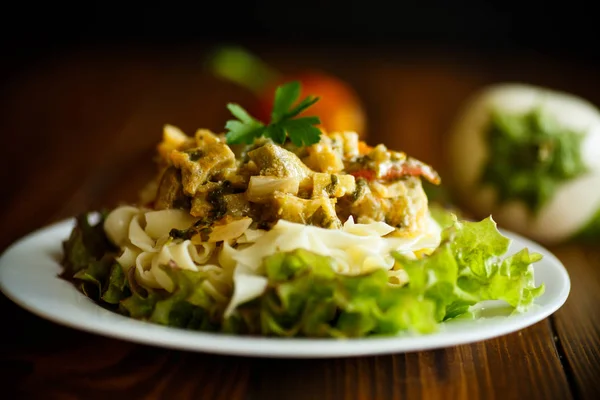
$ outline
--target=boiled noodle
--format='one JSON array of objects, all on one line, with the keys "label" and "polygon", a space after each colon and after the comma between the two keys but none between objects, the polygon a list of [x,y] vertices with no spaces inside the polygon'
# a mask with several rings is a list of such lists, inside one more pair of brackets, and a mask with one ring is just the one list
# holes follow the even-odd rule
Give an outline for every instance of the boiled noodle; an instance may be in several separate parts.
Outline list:
[{"label": "boiled noodle", "polygon": [[174,239],[168,235],[172,228],[185,229],[191,227],[195,221],[185,211],[172,209],[155,211],[129,206],[122,206],[115,209],[107,216],[104,227],[107,236],[120,250],[120,256],[116,259],[125,271],[135,267],[135,276],[139,283],[148,287],[173,291],[174,284],[162,268],[177,268],[208,273],[209,293],[219,300],[227,303],[234,287],[233,300],[227,310],[233,310],[242,300],[247,301],[261,294],[267,282],[260,268],[265,257],[281,252],[303,249],[322,255],[332,257],[335,272],[346,275],[359,275],[378,269],[387,270],[394,283],[399,284],[407,283],[404,271],[393,269],[395,263],[391,253],[397,251],[407,257],[415,258],[418,253],[435,249],[439,245],[441,228],[433,219],[429,218],[428,230],[413,237],[385,237],[395,229],[382,221],[359,225],[350,217],[340,230],[328,229],[281,220],[270,230],[249,229],[249,224],[239,224],[238,220],[228,224],[239,227],[219,248],[210,238],[206,241]]}]

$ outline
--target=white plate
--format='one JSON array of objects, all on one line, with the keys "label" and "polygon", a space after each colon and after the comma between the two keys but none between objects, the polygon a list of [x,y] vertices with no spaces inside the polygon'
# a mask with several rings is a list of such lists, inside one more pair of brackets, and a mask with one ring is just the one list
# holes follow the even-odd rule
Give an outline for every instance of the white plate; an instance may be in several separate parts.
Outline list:
[{"label": "white plate", "polygon": [[[61,269],[59,262],[62,250],[61,243],[67,238],[74,224],[74,220],[67,220],[42,229],[27,236],[12,245],[0,258],[0,289],[14,302],[33,313],[54,322],[84,331],[139,343],[177,349],[234,355],[268,357],[312,358],[371,355],[417,351],[451,346],[485,340],[520,330],[544,319],[561,307],[567,299],[570,289],[570,280],[566,270],[557,258],[541,246],[513,233],[502,231],[513,240],[510,254],[525,246],[531,250],[543,254],[543,259],[534,265],[537,286],[543,282],[546,286],[545,294],[536,300],[535,307],[523,314],[508,316],[491,316],[473,320],[466,320],[443,324],[439,332],[427,335],[406,335],[391,338],[337,339],[298,339],[249,337],[191,331],[148,323],[122,316],[102,308],[80,293],[72,284],[57,277]],[[492,302],[485,307],[490,316],[506,308],[500,304]]]}]

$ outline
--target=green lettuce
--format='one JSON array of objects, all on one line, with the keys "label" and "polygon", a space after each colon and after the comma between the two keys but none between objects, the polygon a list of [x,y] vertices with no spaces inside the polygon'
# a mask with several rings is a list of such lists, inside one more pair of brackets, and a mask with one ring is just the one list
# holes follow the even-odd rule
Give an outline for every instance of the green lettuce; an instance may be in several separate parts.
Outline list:
[{"label": "green lettuce", "polygon": [[218,302],[206,292],[202,284],[207,278],[205,273],[173,268],[164,268],[167,274],[173,280],[175,288],[172,293],[167,294],[163,291],[158,292],[163,296],[158,296],[153,310],[149,317],[150,322],[183,328],[210,331],[219,331],[225,304]]},{"label": "green lettuce", "polygon": [[[136,283],[130,281],[129,285],[133,288],[131,296],[120,301],[119,312],[130,317],[148,321],[154,323],[181,328],[208,331],[216,331],[220,329],[221,321],[225,305],[214,300],[203,288],[202,282],[207,279],[205,273],[173,268],[164,268],[164,270],[173,281],[175,289],[170,293],[161,289],[142,288]],[[129,279],[135,279],[132,272]]]},{"label": "green lettuce", "polygon": [[491,217],[479,222],[459,222],[455,216],[443,231],[441,244],[431,255],[418,259],[409,259],[395,252],[396,268],[403,268],[409,277],[408,283],[402,286],[390,284],[387,271],[380,269],[356,276],[341,275],[335,272],[335,260],[303,249],[273,255],[265,258],[261,269],[267,280],[266,289],[254,299],[238,306],[230,316],[225,317],[226,303],[216,299],[206,291],[207,274],[167,266],[162,267],[174,284],[173,292],[141,286],[135,277],[135,269],[124,270],[116,261],[117,250],[108,242],[102,228],[103,216],[96,225],[90,225],[88,216],[81,216],[68,240],[64,243],[63,276],[73,282],[86,295],[100,304],[126,316],[159,324],[187,329],[267,336],[352,338],[376,335],[392,335],[404,332],[429,333],[437,330],[441,322],[467,314],[472,306],[484,300],[503,300],[518,312],[526,310],[543,291],[543,286],[535,287],[532,264],[540,260],[541,256],[524,249],[503,259],[511,240],[501,235]]},{"label": "green lettuce", "polygon": [[368,274],[356,276],[348,276],[337,274],[332,268],[334,260],[329,257],[319,255],[303,249],[299,249],[291,252],[276,254],[265,259],[264,265],[269,283],[267,289],[259,298],[238,307],[237,314],[225,325],[232,331],[270,336],[339,337],[356,337],[379,334],[393,334],[402,330],[413,328],[421,332],[432,332],[436,324],[432,317],[434,304],[428,300],[420,301],[418,294],[409,289],[404,289],[389,285],[387,271],[377,270]]},{"label": "green lettuce", "polygon": [[460,211],[454,208],[450,208],[449,206],[444,206],[439,203],[433,202],[429,202],[429,211],[431,216],[435,222],[439,225],[441,229],[445,229],[453,225],[457,215],[460,215]]},{"label": "green lettuce", "polygon": [[110,272],[104,283],[99,287],[104,287],[103,293],[101,295],[101,300],[110,304],[118,304],[123,299],[129,296],[130,292],[128,282],[124,271],[119,263],[113,262]]},{"label": "green lettuce", "polygon": [[519,312],[525,311],[544,290],[544,285],[535,286],[533,264],[543,257],[537,253],[530,253],[527,248],[505,258],[501,258],[508,250],[511,241],[501,234],[492,218],[489,217],[479,222],[455,221],[453,225],[443,231],[441,245],[429,256],[416,260],[404,258],[399,252],[393,255],[403,265],[409,277],[409,286],[422,293],[425,299],[433,300],[436,305],[435,317],[438,322],[457,317],[469,311],[470,307],[482,301],[491,300],[503,300]]},{"label": "green lettuce", "polygon": [[276,254],[267,258],[264,265],[269,284],[264,293],[258,298],[239,307],[236,315],[229,323],[231,331],[274,336],[337,337],[354,337],[397,334],[404,331],[427,333],[435,331],[441,322],[466,314],[473,305],[485,300],[503,300],[519,312],[526,310],[543,291],[544,286],[535,287],[532,264],[540,260],[542,256],[524,249],[503,259],[511,240],[501,235],[492,219],[488,218],[479,222],[459,222],[455,219],[454,224],[444,231],[441,245],[429,256],[419,259],[409,259],[396,252],[394,256],[408,274],[409,283],[401,287],[390,285],[386,271],[380,270],[357,276],[346,276],[335,273],[333,269],[334,259],[304,250]]},{"label": "green lettuce", "polygon": [[64,268],[61,274],[62,278],[72,281],[85,295],[95,300],[105,302],[109,304],[116,304],[121,299],[128,296],[128,292],[125,282],[125,278],[121,267],[115,260],[118,250],[108,239],[104,233],[103,224],[107,213],[99,213],[98,221],[94,224],[90,224],[91,214],[82,214],[76,217],[75,225],[68,239],[63,244],[63,255],[62,264]]},{"label": "green lettuce", "polygon": [[219,329],[224,307],[218,303],[205,292],[201,284],[206,278],[206,274],[166,267],[165,271],[174,283],[173,293],[141,286],[135,278],[135,270],[130,268],[127,273],[116,260],[119,250],[107,238],[103,228],[106,213],[100,213],[96,224],[90,224],[91,214],[82,214],[76,217],[75,225],[69,237],[63,244],[62,272],[61,277],[74,283],[82,293],[96,301],[101,305],[128,316],[160,324],[192,329],[215,330]]},{"label": "green lettuce", "polygon": [[79,215],[75,219],[75,225],[68,239],[63,242],[63,255],[62,264],[64,268],[62,276],[66,278],[72,278],[77,272],[90,266],[90,264],[103,258],[107,255],[115,254],[118,250],[108,239],[105,235],[103,225],[107,213],[99,213],[99,218],[95,225],[90,224],[91,214],[84,213]]}]

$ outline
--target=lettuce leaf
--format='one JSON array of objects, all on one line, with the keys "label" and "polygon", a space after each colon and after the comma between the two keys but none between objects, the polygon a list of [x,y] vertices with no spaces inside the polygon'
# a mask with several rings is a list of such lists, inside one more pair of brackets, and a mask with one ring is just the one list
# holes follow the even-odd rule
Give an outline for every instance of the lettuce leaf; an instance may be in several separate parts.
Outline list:
[{"label": "lettuce leaf", "polygon": [[471,306],[485,300],[503,300],[518,312],[526,310],[543,291],[544,286],[535,287],[532,264],[540,260],[542,256],[524,249],[503,259],[511,242],[500,233],[491,217],[479,222],[458,221],[455,216],[445,224],[440,246],[428,256],[411,260],[395,252],[396,268],[404,268],[410,281],[404,286],[390,285],[385,269],[356,276],[337,275],[333,267],[336,260],[302,249],[273,255],[265,258],[261,269],[267,281],[267,286],[260,296],[238,306],[231,316],[224,317],[227,304],[217,300],[206,290],[208,277],[205,273],[185,270],[174,267],[162,267],[175,284],[172,292],[144,287],[137,282],[134,269],[124,270],[115,260],[118,250],[109,243],[102,228],[103,216],[96,225],[91,225],[87,214],[79,217],[71,235],[64,244],[63,277],[72,281],[85,295],[123,315],[159,324],[187,329],[268,336],[349,338],[376,335],[392,335],[404,332],[429,333],[437,330],[441,322],[468,314]]},{"label": "lettuce leaf", "polygon": [[211,331],[216,331],[220,329],[222,317],[225,305],[217,302],[205,291],[202,282],[208,278],[204,273],[174,268],[163,268],[174,283],[174,291],[170,293],[164,290],[148,289],[141,291],[136,291],[129,297],[120,302],[120,309],[123,314],[139,319],[146,320],[153,323],[181,328]]},{"label": "lettuce leaf", "polygon": [[383,270],[357,276],[346,276],[335,273],[332,267],[334,260],[303,249],[299,249],[291,252],[274,254],[263,261],[269,284],[262,296],[237,308],[236,315],[226,325],[232,331],[270,336],[337,337],[341,338],[391,334],[410,329],[420,332],[430,332],[435,330],[436,322],[433,317],[435,305],[431,300],[419,298],[421,294],[409,289],[389,285],[387,272]]},{"label": "lettuce leaf", "polygon": [[386,271],[380,270],[357,276],[346,276],[335,273],[332,267],[334,260],[302,249],[270,256],[263,262],[269,284],[260,297],[238,307],[236,314],[226,325],[229,331],[272,336],[337,337],[342,338],[397,334],[404,331],[427,333],[437,330],[441,322],[466,314],[473,305],[485,300],[503,300],[518,312],[525,311],[544,290],[544,286],[535,287],[532,264],[540,260],[542,256],[524,249],[501,260],[508,250],[511,241],[499,232],[491,216],[479,222],[458,222],[455,217],[453,225],[444,230],[441,244],[431,255],[418,259],[409,259],[398,253],[393,254],[399,265],[406,270],[410,282],[402,287],[389,285]]},{"label": "lettuce leaf", "polygon": [[499,258],[508,251],[510,240],[500,233],[491,216],[479,222],[457,221],[450,227],[443,231],[441,244],[431,255],[417,260],[408,259],[397,253],[393,256],[402,264],[409,276],[409,284],[414,290],[421,291],[427,299],[436,301],[436,320],[441,321],[451,319],[466,313],[471,306],[486,300],[503,300],[519,312],[525,311],[544,290],[543,284],[536,288],[534,280],[533,264],[543,257],[537,253],[531,253],[525,248],[514,254],[503,259]]},{"label": "lettuce leaf", "polygon": [[179,269],[165,268],[164,270],[174,282],[175,288],[171,294],[158,300],[149,319],[150,322],[190,329],[196,329],[212,331],[219,330],[222,316],[225,305],[217,302],[206,292],[202,284],[207,278],[205,273]]},{"label": "lettuce leaf", "polygon": [[141,286],[135,278],[135,271],[132,267],[127,273],[116,260],[118,249],[112,245],[106,236],[103,227],[106,214],[100,212],[98,222],[90,225],[91,214],[82,214],[77,216],[75,226],[70,236],[63,244],[64,250],[62,264],[64,268],[60,276],[74,283],[84,295],[93,299],[103,306],[113,309],[119,313],[138,319],[147,320],[154,323],[191,329],[216,330],[220,328],[224,305],[218,303],[205,292],[202,282],[207,278],[203,273],[165,267],[165,271],[173,281],[175,289],[170,293],[164,290],[158,290]]},{"label": "lettuce leaf", "polygon": [[105,281],[103,294],[101,296],[101,300],[110,304],[118,304],[123,299],[129,297],[130,293],[128,282],[125,274],[120,263],[113,263],[107,280]]},{"label": "lettuce leaf", "polygon": [[453,208],[449,208],[448,206],[444,206],[438,203],[429,201],[429,212],[434,221],[439,225],[441,229],[445,229],[453,225],[455,220],[455,216],[459,215],[459,211]]},{"label": "lettuce leaf", "polygon": [[127,297],[127,290],[120,265],[115,260],[118,249],[109,241],[104,232],[103,226],[106,213],[99,213],[97,224],[90,224],[91,214],[85,213],[77,216],[75,225],[68,239],[63,242],[63,255],[62,264],[64,268],[60,276],[72,282],[87,296],[97,301],[104,301],[109,304],[115,304],[122,298]]},{"label": "lettuce leaf", "polygon": [[91,213],[82,213],[75,218],[75,225],[68,239],[63,242],[63,255],[62,264],[64,268],[61,276],[67,279],[71,279],[76,273],[109,254],[115,254],[118,249],[109,241],[104,232],[103,226],[106,215],[106,212],[101,212],[97,223],[93,225],[89,222],[91,217]]}]

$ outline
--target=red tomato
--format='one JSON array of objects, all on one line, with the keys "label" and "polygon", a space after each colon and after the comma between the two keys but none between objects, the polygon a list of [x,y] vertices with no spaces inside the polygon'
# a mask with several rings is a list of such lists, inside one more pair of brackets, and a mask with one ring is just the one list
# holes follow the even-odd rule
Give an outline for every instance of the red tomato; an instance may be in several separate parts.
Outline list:
[{"label": "red tomato", "polygon": [[376,176],[375,172],[370,170],[364,169],[365,170],[360,170],[349,173],[352,175],[356,178],[362,178],[368,181],[372,181],[375,180]]}]

